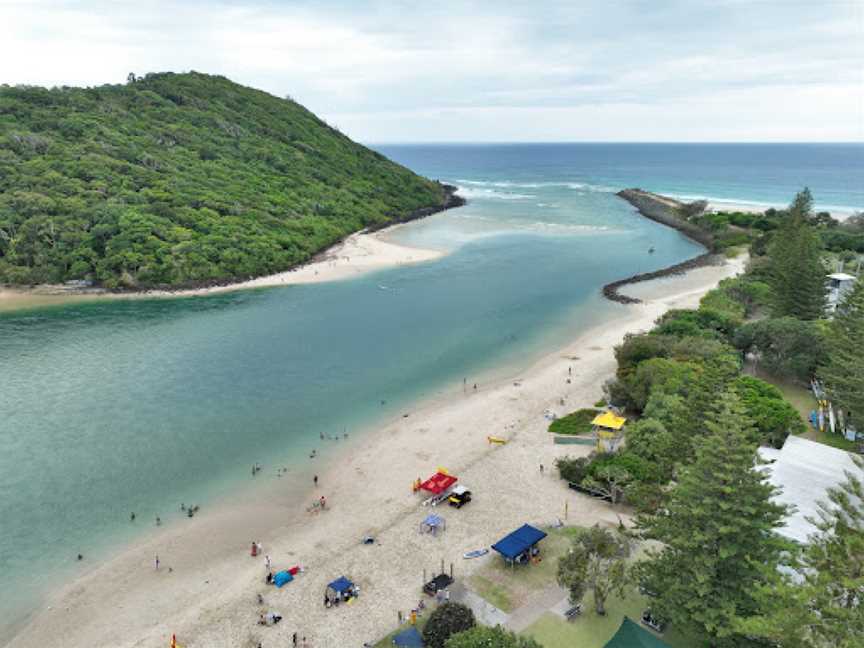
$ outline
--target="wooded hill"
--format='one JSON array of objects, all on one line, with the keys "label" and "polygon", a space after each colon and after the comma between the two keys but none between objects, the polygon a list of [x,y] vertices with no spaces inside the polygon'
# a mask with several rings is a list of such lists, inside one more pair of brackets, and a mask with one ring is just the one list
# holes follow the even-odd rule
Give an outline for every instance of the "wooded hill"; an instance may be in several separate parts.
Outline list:
[{"label": "wooded hill", "polygon": [[380,227],[440,209],[450,198],[446,187],[421,177],[354,142],[293,101],[238,85],[225,78],[194,73],[149,75],[121,85],[81,88],[0,87],[0,283],[31,284],[89,278],[108,287],[207,284],[247,278],[289,269],[356,230]]}]

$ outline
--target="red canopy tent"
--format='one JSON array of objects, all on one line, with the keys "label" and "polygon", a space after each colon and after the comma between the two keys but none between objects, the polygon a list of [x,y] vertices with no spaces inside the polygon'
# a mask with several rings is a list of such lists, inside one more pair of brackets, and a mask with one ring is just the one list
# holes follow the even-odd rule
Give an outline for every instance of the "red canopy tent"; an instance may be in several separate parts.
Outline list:
[{"label": "red canopy tent", "polygon": [[449,489],[457,481],[457,477],[438,472],[420,484],[420,489],[425,490],[435,495],[439,495]]}]

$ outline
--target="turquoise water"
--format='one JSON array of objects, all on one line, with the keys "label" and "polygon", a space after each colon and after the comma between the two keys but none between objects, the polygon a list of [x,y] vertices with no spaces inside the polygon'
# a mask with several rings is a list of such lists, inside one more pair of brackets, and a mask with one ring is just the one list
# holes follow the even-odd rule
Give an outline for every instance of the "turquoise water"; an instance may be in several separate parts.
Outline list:
[{"label": "turquoise water", "polygon": [[[299,464],[323,433],[361,432],[422,398],[487,377],[504,366],[520,367],[622,307],[601,300],[599,286],[614,279],[679,262],[702,251],[677,233],[640,217],[610,191],[615,173],[626,184],[669,190],[646,179],[630,182],[614,153],[591,154],[554,147],[382,147],[383,152],[423,173],[460,183],[471,203],[397,230],[395,240],[452,252],[438,261],[394,269],[343,282],[247,291],[208,297],[81,304],[0,315],[0,637],[36,605],[50,573],[70,574],[79,550],[91,559],[151,526],[155,514],[172,524],[180,501],[207,504],[249,481],[249,466],[257,461],[269,466]],[[861,205],[857,187],[821,172],[824,160],[812,170],[814,193],[849,206]],[[714,163],[691,164],[692,186],[677,176],[667,182],[698,194],[709,182]],[[741,192],[734,198],[785,201],[785,189]],[[630,175],[636,177],[651,165],[644,160]],[[139,517],[138,527],[128,522],[133,509]],[[741,174],[755,183],[757,172]],[[716,160],[709,146],[704,159]]]}]

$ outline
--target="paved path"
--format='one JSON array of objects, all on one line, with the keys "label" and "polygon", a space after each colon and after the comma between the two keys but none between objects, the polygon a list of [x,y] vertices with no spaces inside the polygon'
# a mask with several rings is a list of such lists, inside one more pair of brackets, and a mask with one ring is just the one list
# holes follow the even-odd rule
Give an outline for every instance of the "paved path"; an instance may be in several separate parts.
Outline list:
[{"label": "paved path", "polygon": [[509,615],[493,605],[460,583],[457,583],[450,587],[451,596],[451,600],[462,603],[470,608],[474,613],[476,620],[481,624],[489,626],[494,626],[498,625],[507,626]]},{"label": "paved path", "polygon": [[553,584],[509,615],[509,619],[503,625],[513,632],[520,632],[531,625],[541,616],[557,606],[563,601],[567,602],[568,592],[556,584]]}]

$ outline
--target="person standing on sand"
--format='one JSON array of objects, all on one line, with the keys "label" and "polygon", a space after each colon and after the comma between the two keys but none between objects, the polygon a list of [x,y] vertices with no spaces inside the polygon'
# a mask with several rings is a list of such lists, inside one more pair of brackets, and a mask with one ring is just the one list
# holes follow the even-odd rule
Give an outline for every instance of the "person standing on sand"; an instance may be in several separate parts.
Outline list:
[{"label": "person standing on sand", "polygon": [[265,555],[265,560],[266,570],[269,572],[271,568],[271,559],[269,555]]},{"label": "person standing on sand", "polygon": [[544,467],[542,463],[540,463],[539,468],[541,476],[544,474]]},{"label": "person standing on sand", "polygon": [[317,488],[318,484],[318,477],[316,474],[313,479],[314,484]]},{"label": "person standing on sand", "polygon": [[298,636],[296,632],[295,631],[292,635],[292,645],[296,648],[298,644]]},{"label": "person standing on sand", "polygon": [[158,571],[160,563],[160,560],[158,554],[155,557],[155,569]]}]

